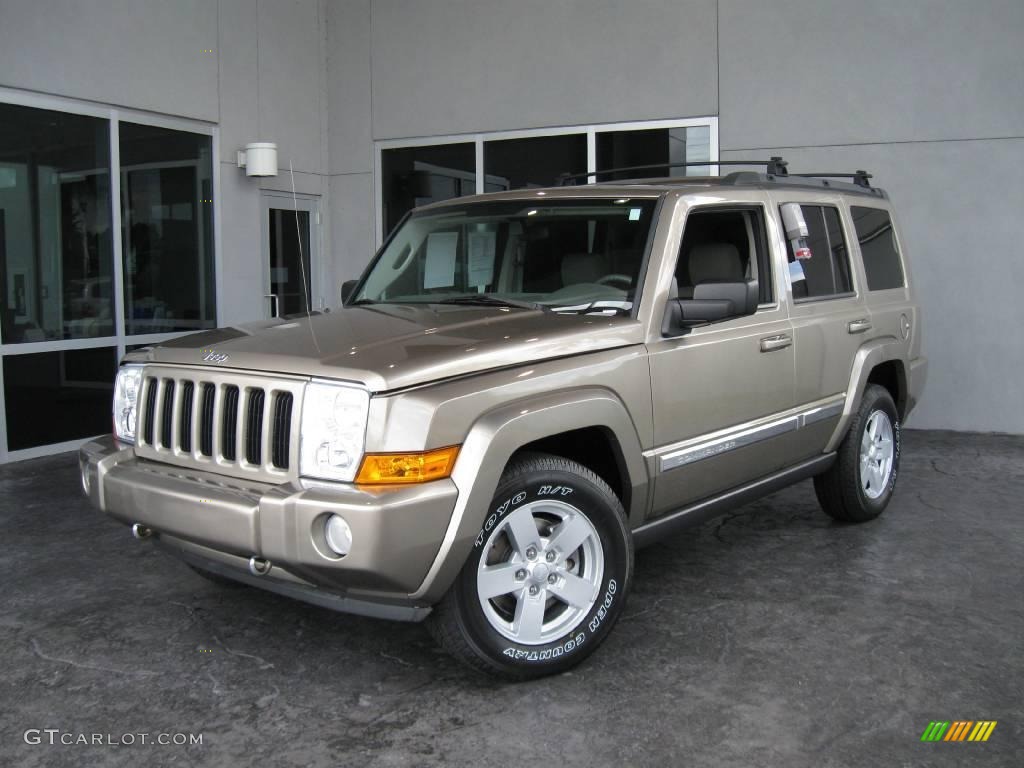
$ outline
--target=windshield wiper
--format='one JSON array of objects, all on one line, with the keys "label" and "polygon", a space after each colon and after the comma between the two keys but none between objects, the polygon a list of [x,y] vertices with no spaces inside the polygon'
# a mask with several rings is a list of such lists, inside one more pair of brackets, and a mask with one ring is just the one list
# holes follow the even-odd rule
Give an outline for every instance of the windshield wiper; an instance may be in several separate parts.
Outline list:
[{"label": "windshield wiper", "polygon": [[366,298],[362,298],[355,301],[349,303],[345,306],[362,306],[375,304],[380,303],[374,300]]},{"label": "windshield wiper", "polygon": [[509,307],[547,311],[551,311],[549,306],[533,302],[502,298],[488,294],[473,294],[443,299],[430,303]]},{"label": "windshield wiper", "polygon": [[606,300],[596,300],[582,306],[575,305],[562,307],[556,307],[552,310],[557,313],[572,314],[577,314],[581,315],[586,314],[602,312],[611,312],[616,315],[623,314],[628,314],[630,310],[624,307],[604,304],[599,303]]}]

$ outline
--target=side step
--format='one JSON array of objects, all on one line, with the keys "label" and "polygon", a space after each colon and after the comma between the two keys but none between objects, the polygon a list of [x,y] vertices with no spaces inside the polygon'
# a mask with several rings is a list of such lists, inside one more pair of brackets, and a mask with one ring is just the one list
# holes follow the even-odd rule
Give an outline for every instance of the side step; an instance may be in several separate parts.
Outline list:
[{"label": "side step", "polygon": [[681,530],[698,525],[743,505],[798,482],[826,471],[837,458],[833,451],[750,483],[667,514],[644,524],[633,531],[634,547],[639,548],[655,543]]}]

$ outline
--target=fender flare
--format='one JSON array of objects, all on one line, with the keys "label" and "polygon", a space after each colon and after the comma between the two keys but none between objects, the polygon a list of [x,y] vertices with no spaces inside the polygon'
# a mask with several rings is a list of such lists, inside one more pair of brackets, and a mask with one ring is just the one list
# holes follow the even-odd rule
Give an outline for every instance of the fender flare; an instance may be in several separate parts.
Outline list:
[{"label": "fender flare", "polygon": [[858,349],[855,354],[842,414],[836,427],[825,448],[825,452],[835,452],[845,436],[853,416],[859,408],[870,373],[877,365],[889,361],[896,360],[905,366],[904,344],[894,337],[886,336],[866,343]]},{"label": "fender flare", "polygon": [[521,447],[536,440],[581,428],[600,427],[610,430],[619,442],[628,482],[632,487],[630,518],[646,507],[649,481],[636,428],[624,403],[609,390],[596,387],[587,387],[542,395],[504,405],[481,416],[471,427],[461,449],[451,478],[459,490],[458,499],[440,548],[420,587],[408,597],[418,602],[433,604],[439,601],[454,581],[470,552],[487,514],[492,498],[509,459]]}]

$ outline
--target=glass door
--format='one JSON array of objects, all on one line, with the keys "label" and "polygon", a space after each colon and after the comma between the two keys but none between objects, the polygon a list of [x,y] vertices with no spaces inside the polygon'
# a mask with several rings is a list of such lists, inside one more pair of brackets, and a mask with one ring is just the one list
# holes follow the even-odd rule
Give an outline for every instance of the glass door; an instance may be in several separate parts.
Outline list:
[{"label": "glass door", "polygon": [[317,250],[318,237],[314,236],[314,226],[319,224],[318,199],[308,197],[295,199],[289,194],[263,193],[263,248],[265,317],[272,318],[305,313],[315,309],[313,296],[317,296],[319,261]]}]

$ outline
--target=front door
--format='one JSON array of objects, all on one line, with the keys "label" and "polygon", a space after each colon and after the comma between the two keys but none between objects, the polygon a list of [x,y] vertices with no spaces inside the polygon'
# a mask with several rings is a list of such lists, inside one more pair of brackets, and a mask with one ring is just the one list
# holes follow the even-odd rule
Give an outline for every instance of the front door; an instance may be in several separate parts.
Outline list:
[{"label": "front door", "polygon": [[265,317],[280,317],[312,311],[319,306],[318,293],[319,256],[317,246],[318,200],[310,197],[293,198],[290,194],[263,193],[263,248]]},{"label": "front door", "polygon": [[665,338],[649,345],[654,413],[655,449],[653,453],[655,480],[654,516],[659,516],[776,471],[786,464],[793,451],[796,424],[790,413],[794,402],[794,352],[792,330],[784,303],[778,299],[783,286],[772,268],[771,248],[765,228],[766,209],[759,205],[695,207],[688,213],[672,290],[681,298],[693,298],[694,286],[707,282],[758,280],[761,304],[754,315],[696,327],[681,335]]}]

